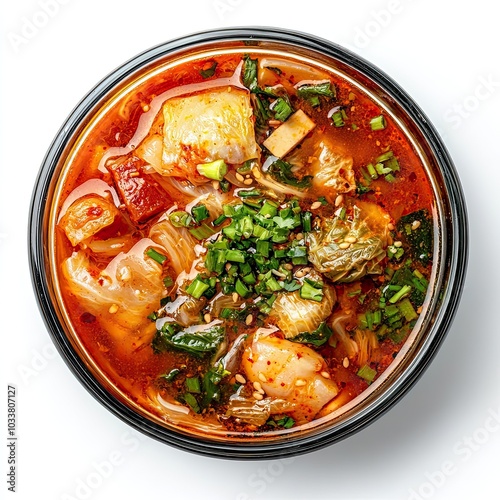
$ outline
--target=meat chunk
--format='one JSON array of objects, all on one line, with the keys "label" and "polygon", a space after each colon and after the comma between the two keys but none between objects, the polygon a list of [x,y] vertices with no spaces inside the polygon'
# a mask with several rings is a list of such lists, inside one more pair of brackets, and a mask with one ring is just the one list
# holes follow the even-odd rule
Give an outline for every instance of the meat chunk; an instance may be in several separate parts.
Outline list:
[{"label": "meat chunk", "polygon": [[171,200],[167,193],[151,178],[149,174],[144,174],[142,168],[144,163],[141,159],[132,156],[125,159],[110,166],[111,171],[116,187],[121,199],[125,205],[130,217],[133,222],[138,223],[144,222],[153,216],[166,209],[171,204]]}]

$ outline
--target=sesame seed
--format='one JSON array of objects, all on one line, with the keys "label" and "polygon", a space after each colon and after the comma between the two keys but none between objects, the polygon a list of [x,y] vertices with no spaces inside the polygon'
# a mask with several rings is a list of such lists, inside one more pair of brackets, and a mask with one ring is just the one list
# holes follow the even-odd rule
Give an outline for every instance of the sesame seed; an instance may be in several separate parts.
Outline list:
[{"label": "sesame seed", "polygon": [[281,125],[281,121],[277,120],[274,120],[272,119],[268,121],[269,125],[269,126],[273,127],[277,127]]},{"label": "sesame seed", "polygon": [[204,316],[204,320],[206,323],[210,323],[211,319],[211,315],[210,313],[206,313]]},{"label": "sesame seed", "polygon": [[235,375],[235,379],[238,383],[242,384],[246,384],[246,379],[239,373]]},{"label": "sesame seed", "polygon": [[212,183],[213,188],[216,190],[218,190],[220,187],[220,182],[217,180],[213,180]]},{"label": "sesame seed", "polygon": [[241,182],[245,181],[244,180],[243,174],[242,176],[241,174],[237,172],[235,175],[236,179]]},{"label": "sesame seed", "polygon": [[242,182],[246,185],[251,185],[253,183],[253,179],[251,178],[247,178],[249,179],[246,179]]},{"label": "sesame seed", "polygon": [[130,177],[135,178],[133,177],[137,177],[141,174],[137,171],[134,171],[130,173],[129,176]]},{"label": "sesame seed", "polygon": [[353,244],[351,243],[355,243],[357,242],[357,238],[353,236],[349,236],[345,238],[344,237],[344,241]]},{"label": "sesame seed", "polygon": [[304,234],[300,232],[296,234],[295,237],[298,240],[300,240],[304,238]]},{"label": "sesame seed", "polygon": [[225,270],[228,271],[231,269],[232,265],[231,263],[226,263],[225,266]]},{"label": "sesame seed", "polygon": [[293,269],[293,265],[289,263],[287,263],[282,266],[287,270],[291,270]]},{"label": "sesame seed", "polygon": [[387,228],[391,231],[395,229],[395,226],[391,223],[390,222],[387,226]]},{"label": "sesame seed", "polygon": [[253,385],[254,389],[259,392],[262,390],[262,387],[260,383],[261,382],[255,381],[254,380]]},{"label": "sesame seed", "polygon": [[421,223],[419,220],[416,220],[412,222],[411,229],[414,230],[415,230],[420,227]]},{"label": "sesame seed", "polygon": [[263,399],[263,395],[257,391],[253,393],[253,398],[257,400],[261,400]]},{"label": "sesame seed", "polygon": [[303,269],[301,269],[297,271],[294,275],[296,278],[300,278],[304,277],[306,273],[305,273]]},{"label": "sesame seed", "polygon": [[400,241],[395,241],[394,244],[394,246],[398,248],[402,246],[402,242]]},{"label": "sesame seed", "polygon": [[349,360],[346,356],[343,360],[343,364],[342,362],[344,368],[348,368],[349,366]]},{"label": "sesame seed", "polygon": [[150,107],[150,106],[146,104],[142,106],[143,111],[145,112],[149,111]]},{"label": "sesame seed", "polygon": [[245,320],[245,323],[247,326],[251,324],[253,320],[253,316],[252,314],[248,314]]},{"label": "sesame seed", "polygon": [[334,203],[336,208],[337,207],[340,206],[343,202],[344,198],[343,195],[338,195],[336,198]]},{"label": "sesame seed", "polygon": [[307,275],[307,273],[311,272],[311,267],[305,267],[302,269]]},{"label": "sesame seed", "polygon": [[257,179],[261,178],[261,174],[258,168],[254,167],[252,170],[252,172],[255,178]]},{"label": "sesame seed", "polygon": [[119,308],[117,304],[112,304],[109,309],[108,312],[111,314],[113,314],[117,312]]},{"label": "sesame seed", "polygon": [[306,381],[302,379],[297,379],[295,382],[295,386],[300,387],[304,386],[306,385]]},{"label": "sesame seed", "polygon": [[232,299],[234,303],[238,302],[239,296],[237,292],[233,292],[232,295]]},{"label": "sesame seed", "polygon": [[351,243],[347,242],[343,242],[338,245],[340,249],[348,249],[350,247]]},{"label": "sesame seed", "polygon": [[267,382],[267,380],[265,376],[260,372],[259,371],[259,376],[258,374],[259,379],[263,382]]},{"label": "sesame seed", "polygon": [[322,205],[320,201],[315,201],[317,202],[312,203],[310,207],[310,209],[315,210],[321,207],[321,205]]},{"label": "sesame seed", "polygon": [[321,376],[328,379],[331,378],[329,373],[326,371],[322,371],[321,374]]}]

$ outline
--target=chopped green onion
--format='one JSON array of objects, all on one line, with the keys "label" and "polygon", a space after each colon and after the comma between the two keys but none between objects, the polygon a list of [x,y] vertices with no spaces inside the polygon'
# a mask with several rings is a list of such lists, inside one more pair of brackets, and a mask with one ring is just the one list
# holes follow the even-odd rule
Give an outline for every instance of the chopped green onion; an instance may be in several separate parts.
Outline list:
[{"label": "chopped green onion", "polygon": [[174,280],[169,276],[168,276],[163,279],[163,283],[165,287],[166,289],[174,284]]},{"label": "chopped green onion", "polygon": [[304,211],[301,215],[303,231],[308,232],[312,231],[312,213],[308,211]]},{"label": "chopped green onion", "polygon": [[271,247],[271,243],[268,241],[258,240],[256,243],[256,252],[261,255],[267,258],[270,254]]},{"label": "chopped green onion", "polygon": [[394,304],[404,297],[410,293],[412,288],[408,285],[403,285],[400,290],[393,295],[389,300],[390,304]]},{"label": "chopped green onion", "polygon": [[209,214],[208,210],[205,205],[201,204],[198,204],[191,209],[191,213],[195,222],[198,223],[209,218]]},{"label": "chopped green onion", "polygon": [[359,369],[357,373],[358,376],[362,378],[369,383],[373,382],[374,379],[377,373],[376,370],[373,369],[367,365],[365,365]]},{"label": "chopped green onion", "polygon": [[275,203],[271,201],[267,200],[266,199],[262,207],[259,211],[259,214],[265,217],[268,216],[271,218],[277,215],[278,209],[278,205]]},{"label": "chopped green onion", "polygon": [[214,227],[218,226],[224,222],[229,218],[222,214],[213,221],[212,224]]},{"label": "chopped green onion", "polygon": [[240,198],[245,198],[262,196],[260,195],[262,194],[260,190],[253,188],[255,189],[247,190],[239,190],[237,194]]},{"label": "chopped green onion", "polygon": [[413,306],[408,298],[405,298],[397,304],[398,309],[408,322],[418,318],[418,315],[413,307]]},{"label": "chopped green onion", "polygon": [[226,253],[226,260],[231,262],[244,263],[245,261],[245,253],[239,250],[227,250]]},{"label": "chopped green onion", "polygon": [[293,113],[293,109],[288,99],[283,97],[279,97],[272,106],[272,110],[275,114],[275,119],[283,122],[287,120],[289,116]]},{"label": "chopped green onion", "polygon": [[189,229],[190,234],[200,241],[209,237],[213,235],[216,231],[205,223],[204,223],[198,227]]},{"label": "chopped green onion", "polygon": [[393,158],[394,154],[392,150],[389,150],[376,158],[375,161],[378,163],[383,163],[392,158]]},{"label": "chopped green onion", "polygon": [[247,287],[245,283],[239,279],[236,281],[235,288],[235,292],[243,298],[248,298],[251,294],[251,289]]},{"label": "chopped green onion", "polygon": [[383,115],[378,115],[380,116],[375,117],[370,120],[370,126],[372,131],[382,130],[386,128],[386,123],[385,119]]},{"label": "chopped green onion", "polygon": [[334,112],[331,117],[332,120],[335,127],[343,127],[345,124],[341,110]]},{"label": "chopped green onion", "polygon": [[197,165],[197,170],[200,175],[213,180],[222,181],[228,170],[227,166],[223,159],[219,159],[211,162]]},{"label": "chopped green onion", "polygon": [[197,400],[196,399],[191,393],[185,393],[183,397],[184,401],[188,404],[195,413],[200,413],[201,410]]},{"label": "chopped green onion", "polygon": [[190,393],[194,393],[198,394],[201,393],[201,388],[200,381],[198,377],[187,377],[185,381],[187,391]]},{"label": "chopped green onion", "polygon": [[187,212],[183,211],[174,211],[169,215],[169,219],[173,226],[176,227],[188,227],[192,221],[192,217]]},{"label": "chopped green onion", "polygon": [[319,289],[313,286],[309,282],[305,281],[300,289],[300,297],[304,299],[316,301],[320,303],[323,297],[323,293],[322,289]]},{"label": "chopped green onion", "polygon": [[146,252],[146,255],[151,258],[157,262],[161,265],[167,260],[166,256],[156,251],[154,248],[150,247]]},{"label": "chopped green onion", "polygon": [[378,174],[373,165],[371,163],[366,166],[366,167],[369,174],[371,178],[375,180],[376,179],[378,178]]},{"label": "chopped green onion", "polygon": [[390,173],[386,175],[385,176],[385,180],[390,183],[391,183],[395,182],[396,178],[391,174]]},{"label": "chopped green onion", "polygon": [[190,295],[196,299],[200,299],[203,294],[210,288],[210,285],[204,282],[198,277],[185,289],[186,293]]},{"label": "chopped green onion", "polygon": [[180,373],[180,369],[174,368],[167,374],[161,375],[160,377],[165,380],[169,382],[174,380],[176,376]]}]

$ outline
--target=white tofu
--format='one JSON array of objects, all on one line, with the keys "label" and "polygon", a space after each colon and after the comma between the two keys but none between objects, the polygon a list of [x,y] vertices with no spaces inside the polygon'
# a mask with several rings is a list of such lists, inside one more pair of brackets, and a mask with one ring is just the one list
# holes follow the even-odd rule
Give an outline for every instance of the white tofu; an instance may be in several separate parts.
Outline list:
[{"label": "white tofu", "polygon": [[284,123],[280,126],[264,141],[263,145],[276,157],[282,158],[300,143],[314,128],[316,124],[301,110],[298,110]]}]

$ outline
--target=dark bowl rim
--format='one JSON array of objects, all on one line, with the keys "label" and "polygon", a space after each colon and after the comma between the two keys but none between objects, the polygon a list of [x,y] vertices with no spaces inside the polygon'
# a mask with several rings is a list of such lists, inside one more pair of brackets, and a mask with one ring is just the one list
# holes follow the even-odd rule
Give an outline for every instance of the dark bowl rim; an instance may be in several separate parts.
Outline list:
[{"label": "dark bowl rim", "polygon": [[[29,265],[35,297],[46,327],[56,347],[69,368],[90,394],[112,413],[135,429],[153,438],[177,448],[206,456],[229,459],[250,459],[254,460],[289,457],[313,451],[339,441],[368,426],[398,402],[419,379],[440,348],[456,313],[464,286],[468,257],[468,224],[465,199],[458,175],[451,158],[437,131],[417,104],[392,78],[367,60],[337,44],[310,34],[278,28],[243,26],[202,31],[171,40],[144,51],[117,68],[95,85],[73,110],[57,133],[42,162],[34,187],[29,211],[28,240]],[[434,333],[424,352],[403,380],[398,380],[396,386],[368,412],[333,431],[328,431],[312,436],[285,441],[254,444],[201,440],[168,430],[136,413],[105,390],[79,357],[65,334],[51,301],[47,286],[47,272],[42,228],[47,198],[53,172],[66,143],[77,126],[102,96],[130,74],[161,56],[202,43],[243,40],[254,41],[283,42],[321,53],[334,58],[366,75],[389,94],[422,131],[439,165],[448,191],[451,216],[450,264],[448,286],[444,291]]]}]

